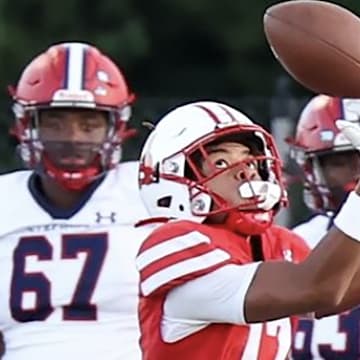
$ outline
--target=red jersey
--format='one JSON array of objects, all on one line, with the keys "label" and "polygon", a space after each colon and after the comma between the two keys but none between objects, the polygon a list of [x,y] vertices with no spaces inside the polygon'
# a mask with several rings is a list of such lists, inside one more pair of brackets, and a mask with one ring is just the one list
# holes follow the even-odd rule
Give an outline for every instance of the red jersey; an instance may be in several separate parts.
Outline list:
[{"label": "red jersey", "polygon": [[[180,360],[189,359],[194,360],[285,359],[290,349],[292,333],[289,318],[260,324],[238,325],[223,323],[212,323],[174,342],[164,342],[161,331],[164,312],[164,304],[169,291],[182,284],[210,273],[228,264],[242,265],[254,262],[250,244],[247,239],[225,229],[186,221],[166,223],[154,231],[143,244],[138,255],[141,293],[140,308],[141,344],[144,360]],[[299,262],[305,258],[309,250],[302,239],[288,230],[274,225],[262,235],[262,249],[265,260],[285,260]]]}]

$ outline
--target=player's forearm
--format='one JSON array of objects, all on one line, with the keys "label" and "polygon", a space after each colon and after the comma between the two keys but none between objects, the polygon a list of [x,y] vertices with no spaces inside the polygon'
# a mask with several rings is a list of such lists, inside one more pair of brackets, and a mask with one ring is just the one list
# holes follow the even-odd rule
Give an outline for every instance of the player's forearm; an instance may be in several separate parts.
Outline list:
[{"label": "player's forearm", "polygon": [[[289,263],[263,263],[258,270],[246,296],[245,309],[245,316],[248,322],[264,321],[283,317],[293,314],[297,314],[331,308],[338,307],[350,285],[352,280],[360,265],[360,242],[348,236],[334,226],[303,263],[297,265]],[[349,227],[352,234],[358,233],[360,239],[360,224],[352,223]],[[360,198],[352,196],[351,210],[360,210],[354,208],[354,200],[356,207],[360,204]],[[349,215],[354,216],[351,211]]]},{"label": "player's forearm", "polygon": [[248,291],[245,304],[245,317],[248,322],[256,322],[276,319],[294,314],[298,314],[315,311],[325,308],[331,308],[339,304],[348,287],[360,260],[360,244],[354,243],[359,249],[349,251],[350,257],[347,261],[338,257],[339,249],[327,250],[323,256],[313,256],[300,265],[282,262],[265,262],[260,266]]},{"label": "player's forearm", "polygon": [[351,281],[351,283],[344,296],[339,304],[335,306],[323,309],[315,313],[316,318],[320,318],[331,315],[340,313],[351,309],[360,304],[360,270],[359,268]]}]

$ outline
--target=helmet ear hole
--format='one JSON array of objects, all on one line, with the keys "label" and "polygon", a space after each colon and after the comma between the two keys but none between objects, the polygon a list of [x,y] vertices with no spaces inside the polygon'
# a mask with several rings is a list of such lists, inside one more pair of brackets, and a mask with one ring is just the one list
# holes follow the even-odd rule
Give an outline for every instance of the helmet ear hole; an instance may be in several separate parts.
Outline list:
[{"label": "helmet ear hole", "polygon": [[170,208],[172,200],[172,196],[165,196],[167,197],[163,197],[159,199],[158,198],[157,205],[159,207],[166,208]]}]

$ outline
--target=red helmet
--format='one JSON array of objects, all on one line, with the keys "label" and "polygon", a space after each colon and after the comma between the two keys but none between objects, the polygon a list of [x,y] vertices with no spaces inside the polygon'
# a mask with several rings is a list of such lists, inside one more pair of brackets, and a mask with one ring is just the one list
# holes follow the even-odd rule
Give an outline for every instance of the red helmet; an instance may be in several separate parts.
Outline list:
[{"label": "red helmet", "polygon": [[305,177],[304,200],[307,206],[311,209],[317,211],[323,211],[334,210],[336,207],[336,203],[328,186],[325,181],[322,169],[319,160],[319,156],[344,151],[355,150],[351,144],[341,133],[337,128],[335,124],[336,120],[340,119],[359,122],[360,116],[360,100],[356,99],[347,99],[322,95],[318,95],[311,99],[305,107],[300,115],[296,130],[295,139],[288,139],[291,149],[291,157],[295,160],[302,170]]},{"label": "red helmet", "polygon": [[[131,111],[130,105],[134,99],[134,95],[130,93],[123,75],[114,63],[96,48],[87,44],[79,43],[64,43],[52,46],[29,63],[23,72],[17,85],[16,89],[10,89],[14,102],[13,110],[17,121],[11,131],[18,138],[21,158],[27,166],[35,170],[39,170],[51,177],[68,189],[77,190],[83,188],[97,177],[114,166],[120,161],[122,141],[128,136],[130,131],[126,129],[126,124],[130,117]],[[106,139],[96,150],[97,155],[93,162],[80,170],[72,171],[57,167],[47,154],[46,147],[39,139],[36,119],[40,109],[61,108],[81,108],[99,110],[107,113],[110,126]]]}]

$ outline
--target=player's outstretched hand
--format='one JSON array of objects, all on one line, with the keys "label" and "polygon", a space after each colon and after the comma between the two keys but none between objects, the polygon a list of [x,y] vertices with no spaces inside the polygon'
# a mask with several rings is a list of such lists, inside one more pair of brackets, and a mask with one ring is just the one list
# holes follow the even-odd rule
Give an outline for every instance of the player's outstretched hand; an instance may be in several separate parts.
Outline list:
[{"label": "player's outstretched hand", "polygon": [[[358,122],[353,122],[345,120],[337,120],[336,122],[336,126],[341,132],[352,144],[356,149],[360,151],[360,126]],[[355,189],[355,190],[358,195],[360,195],[360,179]]]},{"label": "player's outstretched hand", "polygon": [[341,131],[341,132],[352,144],[356,149],[360,151],[360,126],[358,122],[353,122],[346,120],[337,120],[336,123],[337,128]]}]

